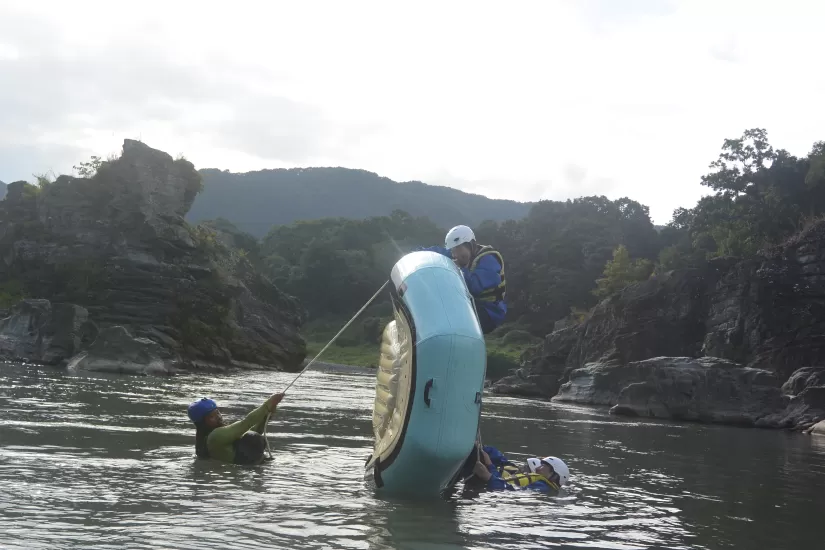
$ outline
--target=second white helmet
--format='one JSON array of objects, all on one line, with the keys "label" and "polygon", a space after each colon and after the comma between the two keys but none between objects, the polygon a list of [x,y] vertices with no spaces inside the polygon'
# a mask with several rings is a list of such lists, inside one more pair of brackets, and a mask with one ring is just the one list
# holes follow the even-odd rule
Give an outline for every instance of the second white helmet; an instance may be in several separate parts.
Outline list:
[{"label": "second white helmet", "polygon": [[458,245],[475,241],[475,236],[471,228],[465,225],[458,225],[449,230],[445,238],[445,247],[450,250]]},{"label": "second white helmet", "polygon": [[569,469],[564,461],[556,457],[549,456],[542,459],[542,462],[549,464],[560,477],[560,485],[565,485],[568,483],[570,475]]}]

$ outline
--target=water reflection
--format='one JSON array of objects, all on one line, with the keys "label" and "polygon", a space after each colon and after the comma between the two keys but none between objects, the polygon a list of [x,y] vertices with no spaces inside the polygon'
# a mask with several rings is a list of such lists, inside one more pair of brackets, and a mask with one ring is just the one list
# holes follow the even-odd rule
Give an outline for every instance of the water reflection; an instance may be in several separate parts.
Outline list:
[{"label": "water reflection", "polygon": [[186,376],[175,378],[134,378],[112,375],[70,373],[28,366],[0,365],[0,548],[93,547],[97,548],[242,547],[295,548],[519,548],[814,548],[822,545],[817,513],[825,508],[825,439],[779,432],[610,418],[603,409],[558,406],[543,402],[486,397],[482,437],[519,460],[534,454],[555,454],[569,461],[573,483],[556,497],[530,493],[487,493],[458,490],[444,499],[421,501],[388,499],[368,490],[362,480],[364,460],[371,450],[372,377],[311,372],[291,392],[270,424],[275,463],[256,467],[241,467],[194,460],[194,432],[185,415],[187,403],[203,394],[215,397],[229,417],[240,416],[287,383],[291,375],[252,373],[229,376]]}]

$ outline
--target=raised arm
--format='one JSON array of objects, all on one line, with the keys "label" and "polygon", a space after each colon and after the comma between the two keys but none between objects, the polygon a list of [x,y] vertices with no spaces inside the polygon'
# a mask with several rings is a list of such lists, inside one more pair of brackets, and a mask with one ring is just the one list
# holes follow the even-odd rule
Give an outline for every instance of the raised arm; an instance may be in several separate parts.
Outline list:
[{"label": "raised arm", "polygon": [[263,425],[269,413],[274,412],[278,404],[283,398],[283,394],[277,394],[272,396],[263,404],[251,412],[243,419],[229,425],[217,428],[210,434],[209,438],[211,443],[217,445],[230,444],[236,440],[240,439],[245,433],[254,427],[259,433],[263,429]]}]

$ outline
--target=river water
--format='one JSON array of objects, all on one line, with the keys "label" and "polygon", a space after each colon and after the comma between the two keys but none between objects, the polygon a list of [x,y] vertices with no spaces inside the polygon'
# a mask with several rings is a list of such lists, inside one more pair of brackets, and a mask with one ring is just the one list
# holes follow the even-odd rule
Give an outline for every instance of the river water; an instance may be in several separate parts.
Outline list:
[{"label": "river water", "polygon": [[291,380],[292,374],[250,373],[163,378],[75,373],[33,366],[0,364],[0,548],[336,548],[359,549],[549,548],[622,549],[663,548],[822,549],[825,545],[825,439],[772,431],[612,418],[603,410],[489,396],[485,398],[482,438],[519,460],[534,452],[565,457],[574,475],[570,486],[557,497],[525,492],[464,494],[424,501],[400,501],[374,494],[362,481],[364,461],[371,450],[372,377],[359,374],[308,372],[290,392],[270,424],[270,438],[277,461],[260,467],[241,467],[194,460],[193,433],[184,409],[193,398],[205,395],[216,397],[227,418],[239,417]]}]

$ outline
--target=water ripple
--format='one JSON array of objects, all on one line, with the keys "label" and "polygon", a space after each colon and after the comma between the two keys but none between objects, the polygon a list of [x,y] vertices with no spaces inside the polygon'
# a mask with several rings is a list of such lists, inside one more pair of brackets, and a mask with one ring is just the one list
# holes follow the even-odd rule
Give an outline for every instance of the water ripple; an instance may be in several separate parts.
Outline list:
[{"label": "water ripple", "polygon": [[383,497],[368,490],[362,479],[364,460],[371,450],[372,377],[357,374],[310,372],[294,387],[269,425],[275,463],[249,468],[194,460],[193,431],[184,411],[191,400],[205,394],[218,400],[227,417],[242,415],[292,379],[293,374],[253,373],[156,378],[67,372],[5,363],[0,371],[0,548],[276,548],[407,549],[497,548],[510,549],[579,548],[639,549],[658,548],[814,548],[821,544],[817,511],[824,509],[825,446],[803,436],[751,430],[612,418],[604,410],[493,396],[485,397],[483,438],[519,460],[538,453],[563,456],[572,467],[572,482],[556,497],[527,492],[486,493],[458,490],[442,500],[408,501]]}]

